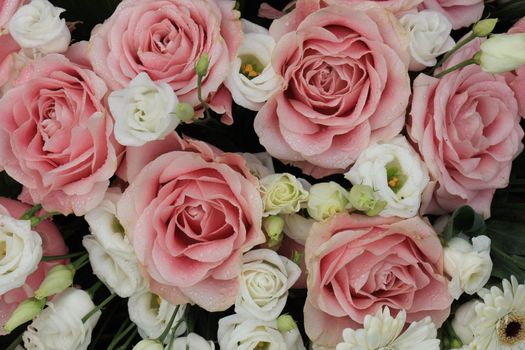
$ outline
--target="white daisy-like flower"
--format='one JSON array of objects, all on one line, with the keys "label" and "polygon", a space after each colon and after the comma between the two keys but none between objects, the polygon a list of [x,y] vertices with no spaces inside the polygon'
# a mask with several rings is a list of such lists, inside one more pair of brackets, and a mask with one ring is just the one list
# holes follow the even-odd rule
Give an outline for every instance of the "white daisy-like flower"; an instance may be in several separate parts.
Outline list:
[{"label": "white daisy-like flower", "polygon": [[367,315],[365,318],[363,328],[355,330],[347,329],[343,330],[343,342],[336,345],[336,350],[411,350],[415,349],[436,350],[440,349],[440,341],[436,339],[437,331],[429,316],[417,322],[412,322],[405,332],[402,333],[406,319],[406,312],[403,310],[399,312],[395,318],[391,316],[389,308],[386,307],[382,310],[378,310],[375,316]]},{"label": "white daisy-like flower", "polygon": [[474,339],[468,347],[472,350],[525,350],[525,285],[519,283],[515,277],[511,276],[510,283],[507,279],[502,281],[502,289],[493,286],[490,290],[482,289],[478,294],[484,300],[476,305],[476,311],[477,317],[473,324]]}]

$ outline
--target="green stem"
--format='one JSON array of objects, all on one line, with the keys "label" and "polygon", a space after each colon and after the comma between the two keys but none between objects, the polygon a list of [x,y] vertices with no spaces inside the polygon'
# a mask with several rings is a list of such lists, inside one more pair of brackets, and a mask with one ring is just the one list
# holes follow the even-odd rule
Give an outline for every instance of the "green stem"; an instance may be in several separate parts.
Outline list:
[{"label": "green stem", "polygon": [[82,322],[84,322],[84,323],[93,315],[104,307],[116,297],[116,294],[112,293],[111,295],[107,297],[107,298],[94,308],[87,314],[82,318]]},{"label": "green stem", "polygon": [[18,345],[22,343],[23,335],[24,332],[21,332],[13,342],[8,346],[6,350],[15,350]]},{"label": "green stem", "polygon": [[447,69],[442,71],[434,76],[436,77],[434,78],[441,78],[447,74],[464,67],[472,64],[476,64],[476,60],[472,58],[467,60],[466,60],[455,65]]},{"label": "green stem", "polygon": [[43,256],[41,260],[43,262],[50,261],[67,259],[74,258],[81,256],[85,254],[85,252],[76,252],[78,253],[73,253],[65,255],[49,256]]},{"label": "green stem", "polygon": [[468,37],[458,43],[440,59],[436,65],[434,69],[436,69],[442,65],[448,58],[461,48],[476,38],[476,37],[472,32]]},{"label": "green stem", "polygon": [[83,254],[83,255],[71,263],[75,269],[77,271],[84,266],[89,262],[89,255],[86,253]]},{"label": "green stem", "polygon": [[96,283],[87,290],[85,291],[93,298],[96,292],[103,284],[99,279]]},{"label": "green stem", "polygon": [[[116,350],[125,350],[129,349],[129,346],[133,340],[136,336],[138,332],[139,331],[135,328],[134,330],[125,343],[120,347]],[[170,349],[169,347],[168,349]]]},{"label": "green stem", "polygon": [[166,327],[163,332],[157,339],[158,340],[162,343],[164,343],[164,340],[169,333],[170,331],[177,314],[180,307],[180,305],[177,305]]},{"label": "green stem", "polygon": [[20,219],[23,220],[28,220],[35,216],[36,213],[42,209],[42,205],[41,204],[37,204],[23,214]]},{"label": "green stem", "polygon": [[113,339],[107,349],[108,350],[113,350],[119,342],[131,332],[135,326],[136,325],[128,320],[129,325],[119,334],[117,332],[117,336],[113,338]]},{"label": "green stem", "polygon": [[205,112],[206,118],[210,119],[211,117],[209,110],[209,107],[206,101],[203,99],[202,94],[202,82],[203,76],[199,74],[198,75],[197,79],[198,91],[198,98],[200,102],[203,106]]},{"label": "green stem", "polygon": [[56,212],[50,212],[38,217],[34,217],[30,218],[31,223],[31,227],[34,228],[47,219],[52,217],[56,215],[60,215],[62,213]]}]

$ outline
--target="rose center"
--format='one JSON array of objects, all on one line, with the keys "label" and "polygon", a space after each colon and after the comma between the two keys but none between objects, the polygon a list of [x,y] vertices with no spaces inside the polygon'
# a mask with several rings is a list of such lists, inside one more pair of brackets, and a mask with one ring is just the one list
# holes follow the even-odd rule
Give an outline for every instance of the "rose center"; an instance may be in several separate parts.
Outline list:
[{"label": "rose center", "polygon": [[521,342],[525,339],[525,316],[513,314],[509,314],[500,321],[497,329],[498,337],[500,342],[506,345],[514,345]]},{"label": "rose center", "polygon": [[247,77],[248,79],[252,79],[260,75],[264,69],[264,66],[258,58],[253,55],[241,55],[241,64],[240,73]]}]

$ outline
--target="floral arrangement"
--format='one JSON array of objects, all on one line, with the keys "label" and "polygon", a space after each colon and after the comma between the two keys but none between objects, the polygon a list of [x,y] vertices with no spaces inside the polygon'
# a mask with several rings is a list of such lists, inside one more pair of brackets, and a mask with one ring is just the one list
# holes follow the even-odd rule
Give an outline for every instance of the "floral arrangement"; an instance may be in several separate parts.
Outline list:
[{"label": "floral arrangement", "polygon": [[307,0],[285,1],[179,0],[0,0],[0,313],[0,348],[8,350],[107,350],[317,349],[354,350],[525,350],[525,221],[523,135],[525,108],[525,1],[517,0],[484,4],[483,0]]}]

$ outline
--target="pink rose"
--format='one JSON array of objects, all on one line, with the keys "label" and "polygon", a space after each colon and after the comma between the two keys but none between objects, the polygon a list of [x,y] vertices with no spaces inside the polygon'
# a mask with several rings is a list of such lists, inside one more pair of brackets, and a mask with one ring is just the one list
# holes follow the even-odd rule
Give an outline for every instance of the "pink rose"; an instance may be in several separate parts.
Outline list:
[{"label": "pink rose", "polygon": [[234,1],[224,0],[124,0],[117,8],[112,16],[101,25],[95,28],[90,41],[91,47],[89,53],[95,72],[103,78],[111,89],[123,89],[139,72],[146,72],[155,81],[162,81],[171,85],[180,101],[188,103],[195,107],[200,106],[197,91],[197,76],[195,72],[195,64],[205,51],[209,56],[209,69],[202,86],[203,97],[213,95],[213,100],[209,103],[219,111],[220,107],[224,110],[231,109],[231,97],[221,87],[229,71],[231,61],[235,57],[242,38],[238,11],[233,11]]},{"label": "pink rose", "polygon": [[[58,264],[68,263],[62,259],[54,261],[44,262],[39,263],[37,270],[28,276],[24,285],[8,292],[0,296],[0,335],[3,326],[20,302],[34,295],[34,291],[38,288],[50,269]],[[49,256],[66,255],[68,250],[56,226],[50,220],[45,220],[34,229],[41,235],[42,240],[43,256]],[[18,218],[31,207],[30,206],[11,199],[0,197],[0,214],[9,215],[13,217]]]},{"label": "pink rose", "polygon": [[[165,140],[145,145],[144,153],[137,148],[131,148],[126,156],[124,172],[130,183],[117,205],[117,214],[128,235],[150,284],[150,289],[175,304],[194,302],[209,311],[224,310],[234,304],[239,288],[239,278],[242,254],[256,245],[265,242],[265,237],[261,230],[262,204],[256,178],[251,175],[240,155],[222,152],[200,141],[185,141],[173,134]],[[154,160],[143,166],[150,158]]]},{"label": "pink rose", "polygon": [[6,29],[10,20],[17,10],[28,1],[26,0],[0,0],[0,35],[2,35],[2,31]]},{"label": "pink rose", "polygon": [[13,79],[13,74],[16,68],[16,59],[14,54],[20,51],[20,47],[9,34],[4,35],[0,35],[0,98],[3,94],[2,89],[9,81]]},{"label": "pink rose", "polygon": [[117,168],[117,151],[112,141],[112,120],[102,102],[107,89],[105,83],[91,71],[70,61],[64,55],[52,54],[37,60],[23,70],[15,83],[15,87],[7,92],[0,100],[0,165],[4,167],[9,175],[25,187],[21,198],[25,201],[42,204],[46,210],[70,214],[82,215],[100,203]]},{"label": "pink rose", "polygon": [[314,224],[306,243],[306,264],[308,271],[308,294],[304,311],[306,333],[315,344],[332,348],[342,339],[342,329],[359,327],[363,322],[366,315],[373,314],[386,305],[393,311],[406,310],[408,323],[430,316],[438,328],[447,319],[453,299],[449,293],[447,281],[443,274],[443,252],[439,238],[427,222],[418,217],[403,220],[396,218],[371,217],[355,214],[340,214],[328,222]]},{"label": "pink rose", "polygon": [[[513,90],[517,99],[519,108],[519,114],[523,117],[525,117],[525,64],[518,69],[511,73],[507,73],[506,76],[508,82],[510,86]],[[525,33],[525,17],[517,22],[509,31],[509,33]]]},{"label": "pink rose", "polygon": [[446,16],[452,24],[453,29],[458,29],[463,27],[467,27],[476,22],[479,21],[483,13],[484,7],[484,0],[424,0],[419,9],[427,9],[439,12]]},{"label": "pink rose", "polygon": [[[476,65],[471,65],[446,75],[440,79],[421,74],[414,81],[414,93],[408,128],[409,134],[419,151],[429,170],[431,181],[423,194],[422,213],[439,214],[452,211],[462,205],[468,204],[485,217],[490,217],[490,206],[495,189],[507,187],[513,158],[522,150],[521,140],[524,134],[519,124],[520,120],[516,99],[503,76],[485,73]],[[480,39],[476,39],[473,43],[459,51],[446,63],[445,67],[450,67],[471,57],[479,50]]]},{"label": "pink rose", "polygon": [[387,140],[397,135],[403,127],[410,91],[408,72],[408,43],[406,34],[392,14],[371,2],[361,3],[345,6],[334,5],[319,9],[319,3],[313,0],[299,1],[292,17],[285,17],[274,22],[270,30],[273,35],[281,35],[274,51],[272,63],[275,71],[283,77],[284,87],[269,100],[257,115],[254,125],[261,142],[272,156],[299,166],[306,172],[316,177],[345,171],[370,143],[380,140]]}]

